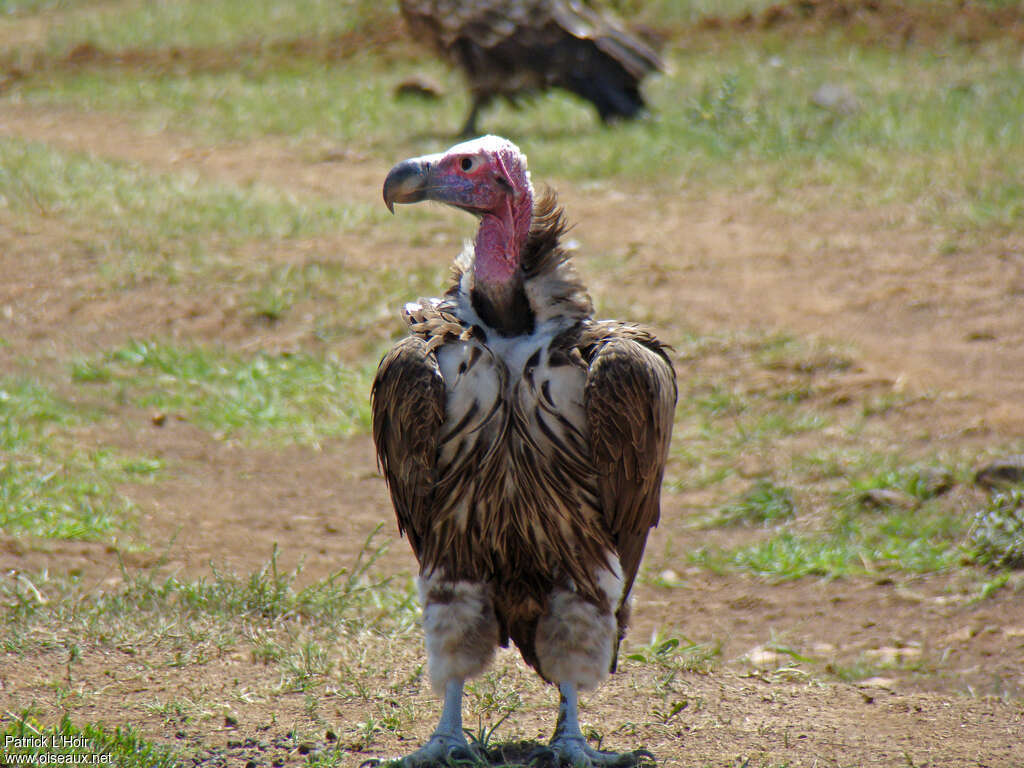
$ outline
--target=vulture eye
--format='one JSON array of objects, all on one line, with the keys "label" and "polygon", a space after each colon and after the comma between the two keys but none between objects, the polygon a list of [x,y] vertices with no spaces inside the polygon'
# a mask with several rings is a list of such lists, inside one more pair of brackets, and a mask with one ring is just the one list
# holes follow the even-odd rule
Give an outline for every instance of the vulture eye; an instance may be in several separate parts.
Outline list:
[{"label": "vulture eye", "polygon": [[460,162],[461,170],[465,172],[469,172],[475,169],[477,164],[475,159],[470,157],[463,157]]}]

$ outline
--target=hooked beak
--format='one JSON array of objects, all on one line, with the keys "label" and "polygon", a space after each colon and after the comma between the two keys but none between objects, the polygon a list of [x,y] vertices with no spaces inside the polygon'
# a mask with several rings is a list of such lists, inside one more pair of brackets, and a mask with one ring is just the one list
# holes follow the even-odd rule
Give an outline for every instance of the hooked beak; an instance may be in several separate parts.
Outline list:
[{"label": "hooked beak", "polygon": [[395,203],[415,203],[427,199],[430,184],[431,172],[434,166],[433,156],[415,158],[404,161],[393,167],[386,177],[383,188],[383,200],[393,215]]}]

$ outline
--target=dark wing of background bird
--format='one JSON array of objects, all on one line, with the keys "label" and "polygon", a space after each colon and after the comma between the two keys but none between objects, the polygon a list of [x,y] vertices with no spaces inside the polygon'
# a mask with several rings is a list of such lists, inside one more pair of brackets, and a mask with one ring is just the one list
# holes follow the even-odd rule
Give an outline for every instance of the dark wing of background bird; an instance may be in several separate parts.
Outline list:
[{"label": "dark wing of background bird", "polygon": [[381,361],[372,389],[373,432],[380,465],[388,485],[398,521],[400,532],[406,535],[418,560],[421,554],[432,498],[439,436],[445,413],[445,386],[436,362],[426,341],[418,337],[409,337],[399,342]]},{"label": "dark wing of background bird", "polygon": [[591,447],[606,524],[616,544],[624,577],[623,600],[618,612],[620,640],[628,622],[628,597],[639,567],[649,531],[659,520],[661,483],[669,448],[677,394],[675,374],[664,347],[645,331],[635,326],[612,322],[596,322],[586,330],[581,345],[590,364],[584,402],[591,431]]},{"label": "dark wing of background bird", "polygon": [[498,95],[514,100],[519,93],[562,87],[594,103],[602,120],[636,117],[646,107],[638,86],[645,75],[664,68],[658,54],[616,20],[576,0],[400,0],[403,13],[415,38],[429,40],[444,58],[465,71],[474,100],[462,134],[475,134],[478,111]]}]

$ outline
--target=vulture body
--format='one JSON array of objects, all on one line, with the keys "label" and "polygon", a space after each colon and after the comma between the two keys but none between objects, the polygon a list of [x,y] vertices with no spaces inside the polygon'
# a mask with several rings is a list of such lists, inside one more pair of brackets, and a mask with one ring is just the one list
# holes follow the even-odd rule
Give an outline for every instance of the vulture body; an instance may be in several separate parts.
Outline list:
[{"label": "vulture body", "polygon": [[381,361],[372,390],[373,435],[399,523],[420,565],[419,585],[431,680],[445,701],[440,725],[428,744],[405,760],[412,765],[464,756],[468,747],[461,729],[462,682],[484,671],[497,646],[513,641],[528,664],[561,691],[560,713],[550,750],[575,765],[625,765],[649,757],[642,751],[620,755],[592,750],[581,734],[577,718],[577,691],[595,688],[612,669],[628,619],[629,597],[650,528],[658,522],[660,487],[670,439],[676,396],[675,375],[664,346],[638,325],[593,319],[591,300],[559,242],[566,222],[552,192],[535,201],[524,155],[509,141],[488,135],[441,153],[403,162],[390,171],[383,190],[387,205],[433,199],[470,211],[481,219],[476,239],[455,262],[452,284],[442,299],[421,299],[404,307],[409,333]]},{"label": "vulture body", "polygon": [[475,135],[479,111],[499,95],[514,102],[520,95],[556,87],[570,91],[593,103],[602,121],[636,117],[646,108],[639,86],[646,74],[664,69],[658,54],[614,19],[576,0],[400,0],[401,11],[414,38],[428,41],[443,59],[464,71],[471,93],[471,109],[460,134],[466,137]]}]

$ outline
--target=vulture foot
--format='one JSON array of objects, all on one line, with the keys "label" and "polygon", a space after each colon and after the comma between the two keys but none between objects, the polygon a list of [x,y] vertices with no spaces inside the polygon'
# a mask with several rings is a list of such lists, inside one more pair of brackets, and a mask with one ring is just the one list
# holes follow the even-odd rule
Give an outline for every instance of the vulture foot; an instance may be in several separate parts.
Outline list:
[{"label": "vulture foot", "polygon": [[654,755],[643,749],[630,752],[618,753],[597,750],[589,746],[584,738],[580,737],[562,735],[552,740],[546,749],[542,750],[554,766],[572,766],[572,768],[626,768],[652,767],[657,764]]},{"label": "vulture foot", "polygon": [[425,745],[393,764],[405,768],[426,768],[430,766],[457,766],[463,764],[476,764],[477,758],[465,739],[445,734],[435,734]]},{"label": "vulture foot", "polygon": [[477,120],[481,110],[489,104],[493,97],[485,94],[473,94],[470,110],[463,125],[458,133],[457,137],[464,140],[468,140],[480,135],[477,125]]}]

